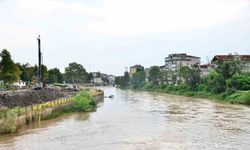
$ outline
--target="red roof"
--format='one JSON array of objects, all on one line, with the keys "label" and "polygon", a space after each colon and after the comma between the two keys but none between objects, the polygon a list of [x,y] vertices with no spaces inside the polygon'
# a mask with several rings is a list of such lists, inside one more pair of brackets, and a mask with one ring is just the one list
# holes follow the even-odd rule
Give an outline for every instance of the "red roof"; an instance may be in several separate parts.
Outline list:
[{"label": "red roof", "polygon": [[238,60],[237,58],[242,61],[250,61],[250,55],[217,55],[211,60],[214,61],[218,61],[216,60],[221,61],[229,61]]}]

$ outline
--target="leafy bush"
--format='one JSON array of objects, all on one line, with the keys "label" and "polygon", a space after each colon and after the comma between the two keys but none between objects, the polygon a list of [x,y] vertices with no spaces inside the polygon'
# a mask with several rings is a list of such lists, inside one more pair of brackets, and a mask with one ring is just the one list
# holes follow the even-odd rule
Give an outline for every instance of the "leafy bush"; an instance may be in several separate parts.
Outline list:
[{"label": "leafy bush", "polygon": [[0,134],[5,133],[10,133],[16,131],[16,115],[13,111],[9,111],[5,112],[2,111],[1,113],[0,120]]},{"label": "leafy bush", "polygon": [[228,84],[229,86],[238,90],[250,90],[250,74],[248,73],[243,73],[245,74],[240,74],[234,75],[230,80],[229,78]]},{"label": "leafy bush", "polygon": [[83,91],[79,93],[74,97],[74,105],[72,107],[73,111],[87,112],[92,111],[96,109],[96,103],[93,97],[89,92]]},{"label": "leafy bush", "polygon": [[242,100],[244,104],[246,104],[250,105],[250,91],[246,92],[242,92],[244,93],[240,96],[240,100]]},{"label": "leafy bush", "polygon": [[205,84],[199,84],[196,89],[198,90],[196,91],[207,91],[207,87],[208,88]]},{"label": "leafy bush", "polygon": [[213,93],[221,93],[225,91],[226,89],[226,82],[223,76],[217,72],[216,71],[212,71],[209,75],[208,84],[207,82],[208,86],[208,90],[212,92]]}]

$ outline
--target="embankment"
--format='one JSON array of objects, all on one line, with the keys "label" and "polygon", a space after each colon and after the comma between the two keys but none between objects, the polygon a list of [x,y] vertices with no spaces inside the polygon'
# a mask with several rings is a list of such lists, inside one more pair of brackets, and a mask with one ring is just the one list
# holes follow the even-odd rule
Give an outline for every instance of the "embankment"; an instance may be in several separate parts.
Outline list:
[{"label": "embankment", "polygon": [[[54,100],[50,101],[39,101],[39,104],[30,105],[23,107],[17,106],[19,107],[9,108],[10,109],[5,108],[0,110],[0,134],[7,133],[15,132],[16,130],[26,124],[29,124],[34,122],[38,122],[45,118],[57,113],[61,112],[65,108],[74,105],[76,96],[70,95],[66,95],[68,96],[58,98]],[[104,96],[104,92],[100,90],[88,90],[91,95],[91,96],[95,102],[96,103],[103,101]]]}]

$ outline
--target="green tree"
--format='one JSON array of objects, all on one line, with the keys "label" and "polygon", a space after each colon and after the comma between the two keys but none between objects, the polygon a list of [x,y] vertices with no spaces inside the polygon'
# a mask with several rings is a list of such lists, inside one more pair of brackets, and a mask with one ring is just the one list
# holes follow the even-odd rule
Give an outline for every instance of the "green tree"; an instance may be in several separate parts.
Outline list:
[{"label": "green tree", "polygon": [[85,69],[81,64],[78,64],[75,62],[71,63],[70,63],[68,67],[65,68],[65,78],[66,82],[78,83],[82,83],[86,82],[87,74],[86,70]]},{"label": "green tree", "polygon": [[131,79],[131,83],[133,87],[133,88],[137,88],[143,86],[143,84],[145,81],[146,74],[145,71],[140,71],[138,72],[137,72],[133,75]]},{"label": "green tree", "polygon": [[27,83],[31,83],[33,78],[36,74],[35,73],[35,68],[29,65],[28,63],[24,64],[17,63],[17,65],[20,69],[22,73],[21,72],[20,78],[21,80],[27,82]]},{"label": "green tree", "polygon": [[200,82],[201,78],[200,79],[200,74],[199,70],[189,68],[188,66],[183,66],[185,67],[181,67],[179,72],[180,76],[184,81],[184,82],[187,86],[193,90],[197,87]]},{"label": "green tree", "polygon": [[149,71],[149,77],[148,78],[151,83],[155,85],[158,85],[159,83],[160,74],[160,70],[158,66],[152,66]]},{"label": "green tree", "polygon": [[231,78],[228,80],[228,86],[231,88],[239,90],[250,90],[250,73],[243,73],[241,74],[236,74]]},{"label": "green tree", "polygon": [[208,79],[207,84],[207,86],[210,91],[214,93],[220,93],[225,92],[227,87],[226,85],[226,81],[224,77],[220,74],[214,70],[209,74],[207,81]]},{"label": "green tree", "polygon": [[91,82],[93,79],[94,78],[92,73],[87,73],[86,83],[87,81],[87,83],[91,83]]},{"label": "green tree", "polygon": [[241,73],[242,68],[242,64],[238,61],[230,61],[228,62],[218,62],[217,66],[216,71],[223,76],[226,80],[230,78],[234,75],[238,73]]},{"label": "green tree", "polygon": [[58,68],[55,68],[48,70],[48,81],[50,84],[55,83],[62,83],[63,81],[63,75],[62,74]]},{"label": "green tree", "polygon": [[1,58],[2,58],[0,64],[0,79],[4,81],[6,83],[12,84],[14,82],[19,80],[20,79],[21,71],[17,65],[15,64],[11,58],[10,52],[7,50],[5,49],[4,48],[0,54]]},{"label": "green tree", "polygon": [[126,70],[126,72],[124,72],[124,76],[119,76],[115,78],[115,84],[123,88],[129,86],[129,81],[130,77],[129,79],[129,74]]}]

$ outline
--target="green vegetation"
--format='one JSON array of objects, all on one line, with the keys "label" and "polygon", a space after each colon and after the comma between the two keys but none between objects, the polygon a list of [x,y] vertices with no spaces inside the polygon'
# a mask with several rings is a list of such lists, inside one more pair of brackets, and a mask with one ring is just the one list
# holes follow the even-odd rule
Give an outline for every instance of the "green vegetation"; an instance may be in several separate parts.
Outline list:
[{"label": "green vegetation", "polygon": [[46,120],[53,119],[62,115],[66,113],[77,112],[91,112],[96,110],[96,106],[97,106],[95,101],[94,98],[89,91],[80,91],[74,98],[74,103],[71,105],[67,106],[64,108],[53,113],[52,114],[42,118],[42,120]]},{"label": "green vegetation", "polygon": [[90,92],[86,91],[80,91],[74,98],[74,104],[65,108],[64,111],[67,112],[88,112],[95,111],[96,109],[96,103],[93,96],[92,96]]},{"label": "green vegetation", "polygon": [[87,73],[85,69],[81,64],[78,64],[75,62],[71,63],[70,63],[68,67],[65,68],[65,81],[68,83],[82,83],[86,82],[87,77]]},{"label": "green vegetation", "polygon": [[8,50],[5,49],[4,48],[0,54],[1,58],[2,58],[0,62],[0,79],[4,81],[6,83],[12,84],[14,82],[19,80],[20,78],[21,71],[20,71],[19,67],[15,64],[11,58],[11,56]]},{"label": "green vegetation", "polygon": [[55,83],[63,83],[63,76],[59,69],[58,68],[54,68],[49,70],[48,71],[48,83],[52,84]]},{"label": "green vegetation", "polygon": [[126,72],[125,71],[124,76],[120,76],[116,77],[115,81],[116,85],[121,86],[119,87],[124,88],[129,86],[129,74],[130,73]]},{"label": "green vegetation", "polygon": [[[2,89],[6,89],[8,90],[13,89],[12,85],[16,82],[20,80],[21,80],[26,83],[27,87],[32,87],[35,85],[37,78],[38,70],[38,66],[36,65],[32,66],[28,63],[23,64],[19,63],[16,63],[12,60],[11,55],[9,51],[5,49],[4,48],[0,54],[1,59],[0,64],[0,81],[3,81],[6,86],[1,86],[0,88]],[[42,81],[44,86],[46,86],[46,84],[63,83],[65,81],[68,83],[86,83],[86,82],[90,83],[93,78],[93,77],[92,73],[88,74],[85,69],[81,64],[77,64],[76,62],[72,62],[74,63],[69,63],[69,66],[65,68],[65,72],[63,75],[58,68],[53,68],[48,70],[48,68],[44,65],[41,66]]]},{"label": "green vegetation", "polygon": [[64,112],[59,111],[61,112],[58,111],[56,112],[55,112],[47,116],[40,118],[43,120],[48,120],[56,118],[64,114]]},{"label": "green vegetation", "polygon": [[[42,118],[42,120],[47,120],[55,118],[65,113],[76,112],[91,112],[96,110],[96,106],[97,106],[95,101],[94,98],[89,91],[80,91],[74,98],[74,103],[71,105],[67,106],[64,108],[54,112],[52,114]],[[17,116],[19,116],[25,114],[25,108],[17,107],[10,110],[8,109],[0,109],[0,134],[9,133],[15,132],[17,128],[16,122]]]},{"label": "green vegetation", "polygon": [[14,111],[10,110],[0,110],[0,134],[7,133],[11,133],[15,131],[16,131],[16,116],[17,116]]},{"label": "green vegetation", "polygon": [[[134,74],[129,80],[128,86],[121,82],[123,80],[117,80],[116,84],[122,88],[127,88],[139,90],[151,91],[169,93],[187,96],[214,99],[223,101],[233,103],[245,104],[250,105],[250,73],[242,72],[242,68],[241,64],[237,61],[233,61],[229,62],[219,62],[216,68],[210,72],[207,76],[201,77],[199,68],[193,69],[186,66],[181,68],[176,71],[172,71],[160,70],[160,68],[156,66],[151,67],[148,72],[147,80],[145,80],[145,71],[142,70]],[[120,79],[124,78],[122,75]]]}]

